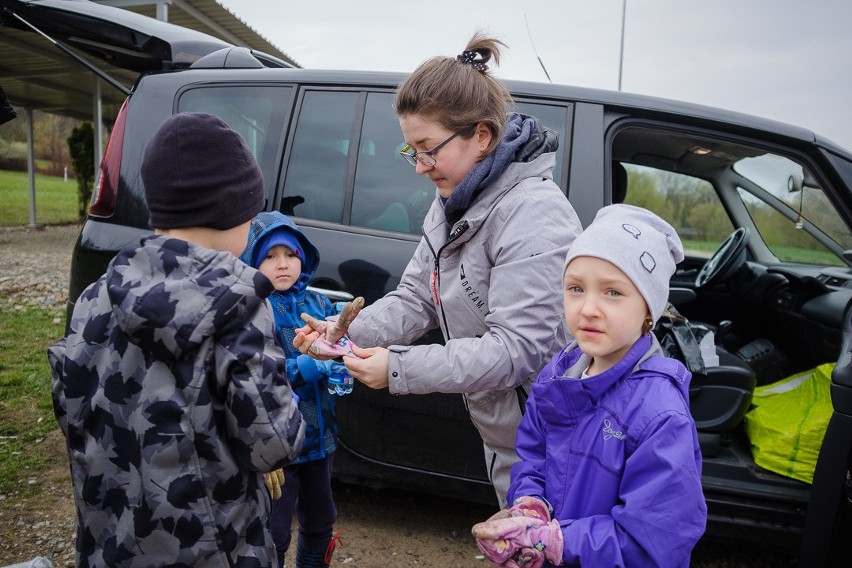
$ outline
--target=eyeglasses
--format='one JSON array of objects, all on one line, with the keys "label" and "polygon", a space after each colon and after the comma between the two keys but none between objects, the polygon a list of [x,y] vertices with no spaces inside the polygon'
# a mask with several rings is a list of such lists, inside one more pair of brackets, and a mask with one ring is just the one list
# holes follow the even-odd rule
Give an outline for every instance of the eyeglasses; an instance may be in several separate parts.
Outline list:
[{"label": "eyeglasses", "polygon": [[456,137],[459,133],[455,133],[445,140],[430,150],[418,152],[412,152],[413,149],[410,144],[406,144],[401,150],[400,153],[407,162],[416,167],[418,162],[422,164],[426,167],[433,167],[436,163],[435,154],[443,147]]}]

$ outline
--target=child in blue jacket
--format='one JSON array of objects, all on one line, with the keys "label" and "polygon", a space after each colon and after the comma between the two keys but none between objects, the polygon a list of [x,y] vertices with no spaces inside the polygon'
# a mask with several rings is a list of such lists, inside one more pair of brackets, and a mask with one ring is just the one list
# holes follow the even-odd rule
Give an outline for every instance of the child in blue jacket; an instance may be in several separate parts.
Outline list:
[{"label": "child in blue jacket", "polygon": [[247,246],[241,257],[244,262],[257,269],[271,280],[276,290],[269,296],[275,320],[276,336],[286,355],[287,372],[294,391],[299,398],[299,408],[306,423],[305,440],[301,455],[284,469],[284,485],[281,498],[272,501],[271,528],[280,566],[284,565],[285,554],[291,542],[291,526],[293,517],[298,511],[299,531],[295,564],[299,568],[327,566],[334,548],[333,525],[336,519],[336,508],[332,497],[331,476],[333,454],[336,448],[338,428],[336,420],[334,398],[329,390],[329,375],[339,380],[347,373],[343,364],[335,361],[317,361],[293,348],[295,329],[304,326],[299,314],[305,313],[321,320],[337,313],[327,296],[306,289],[319,263],[319,251],[290,218],[278,212],[262,212],[252,221]]},{"label": "child in blue jacket", "polygon": [[689,410],[689,372],[679,361],[665,357],[651,330],[667,304],[669,281],[684,253],[675,229],[648,210],[626,205],[613,205],[600,210],[592,224],[573,243],[567,255],[563,277],[563,300],[566,322],[574,339],[542,371],[534,384],[515,441],[520,461],[513,466],[507,500],[514,505],[472,528],[479,546],[489,560],[502,566],[689,566],[691,551],[706,527],[706,506],[701,487],[701,458],[695,425]]}]

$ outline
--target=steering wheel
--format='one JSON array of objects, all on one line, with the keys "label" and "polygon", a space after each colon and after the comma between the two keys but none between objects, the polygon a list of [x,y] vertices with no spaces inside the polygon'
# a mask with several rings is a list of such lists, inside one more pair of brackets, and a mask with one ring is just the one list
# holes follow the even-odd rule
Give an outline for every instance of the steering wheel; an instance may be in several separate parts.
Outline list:
[{"label": "steering wheel", "polygon": [[746,227],[739,227],[731,233],[702,267],[697,275],[694,287],[699,288],[718,284],[731,278],[742,266],[746,260],[746,249],[750,236],[750,230]]}]

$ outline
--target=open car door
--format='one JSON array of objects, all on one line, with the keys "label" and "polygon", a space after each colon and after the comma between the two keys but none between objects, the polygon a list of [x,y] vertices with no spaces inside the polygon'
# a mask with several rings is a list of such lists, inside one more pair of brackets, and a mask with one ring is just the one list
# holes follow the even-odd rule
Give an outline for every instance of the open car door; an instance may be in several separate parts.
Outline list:
[{"label": "open car door", "polygon": [[852,399],[852,302],[845,308],[844,319],[843,343],[839,359],[831,377],[831,397],[834,411],[828,425],[814,474],[807,514],[801,554],[802,566],[841,566],[849,559],[851,546],[848,537],[852,522],[852,502],[849,497],[852,490],[848,474],[852,469]]}]

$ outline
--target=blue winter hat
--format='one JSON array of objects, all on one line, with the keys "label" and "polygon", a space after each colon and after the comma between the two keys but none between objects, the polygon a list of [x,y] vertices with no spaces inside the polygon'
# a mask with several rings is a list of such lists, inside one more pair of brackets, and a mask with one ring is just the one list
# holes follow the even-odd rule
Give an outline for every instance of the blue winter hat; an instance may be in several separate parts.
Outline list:
[{"label": "blue winter hat", "polygon": [[305,259],[305,254],[295,234],[286,228],[279,228],[262,237],[257,246],[257,253],[253,260],[252,266],[257,269],[262,261],[274,246],[282,245],[290,249],[300,260],[304,265]]}]

